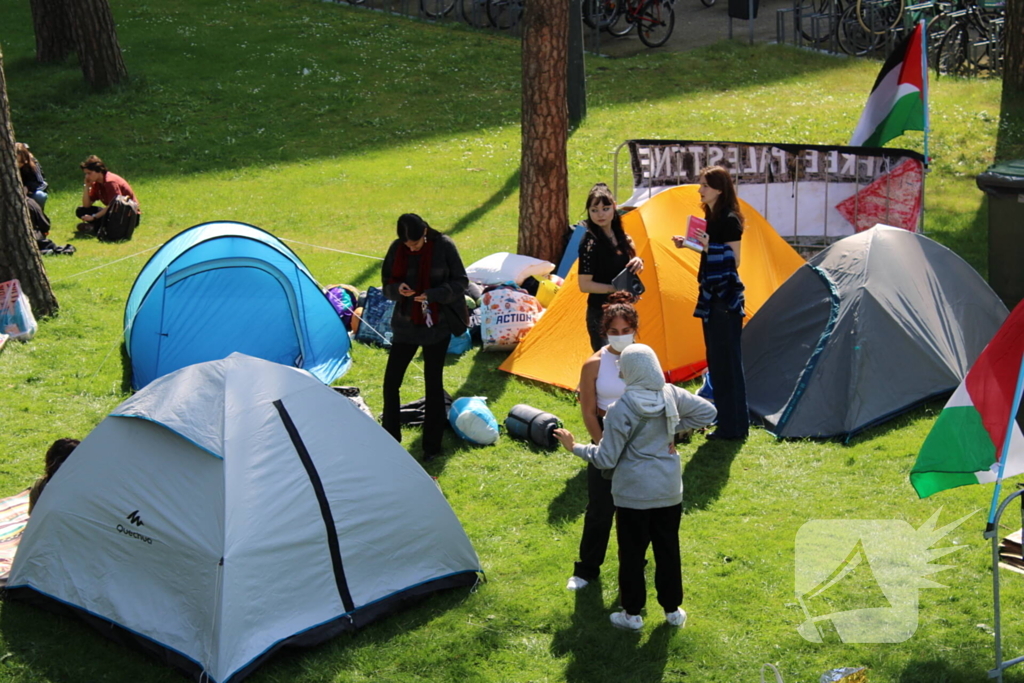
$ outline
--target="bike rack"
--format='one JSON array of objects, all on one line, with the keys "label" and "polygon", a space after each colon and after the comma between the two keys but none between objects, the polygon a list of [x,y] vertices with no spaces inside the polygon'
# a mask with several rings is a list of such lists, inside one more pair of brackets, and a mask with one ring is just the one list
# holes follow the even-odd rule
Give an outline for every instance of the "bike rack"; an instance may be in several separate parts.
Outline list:
[{"label": "bike rack", "polygon": [[[1002,683],[1003,679],[1003,671],[1012,666],[1024,662],[1024,655],[1007,661],[1003,660],[1002,646],[999,565],[999,522],[1005,509],[1010,502],[1024,494],[1024,488],[1019,488],[1018,490],[1006,497],[997,510],[991,530],[985,531],[984,538],[992,540],[992,565],[993,587],[994,623],[995,667],[988,671],[988,677]],[[1024,526],[1024,497],[1021,501],[1022,526]]]},{"label": "bike rack", "polygon": [[792,8],[781,8],[776,10],[776,42],[781,45],[786,43],[786,34],[785,25],[788,13],[793,15],[794,44],[798,47],[803,47],[803,42],[800,27],[803,8],[796,5]]}]

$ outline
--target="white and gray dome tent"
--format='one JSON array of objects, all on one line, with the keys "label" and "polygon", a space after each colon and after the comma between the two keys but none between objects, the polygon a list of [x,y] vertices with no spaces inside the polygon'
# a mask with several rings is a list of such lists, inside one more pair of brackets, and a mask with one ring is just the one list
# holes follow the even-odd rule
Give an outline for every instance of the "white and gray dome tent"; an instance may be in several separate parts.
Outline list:
[{"label": "white and gray dome tent", "polygon": [[432,479],[394,439],[356,406],[305,371],[235,353],[224,359],[189,366],[157,379],[115,409],[85,439],[50,482],[34,510],[20,544],[8,584],[9,595],[71,609],[118,639],[131,639],[199,680],[220,683],[240,681],[281,645],[309,645],[363,625],[398,607],[405,599],[454,586],[475,584],[481,571],[479,560],[458,519]]},{"label": "white and gray dome tent", "polygon": [[1007,309],[980,275],[953,251],[922,235],[897,228],[880,225],[834,243],[801,267],[777,289],[743,330],[742,341],[749,411],[778,437],[846,437],[955,389],[1008,314]]}]

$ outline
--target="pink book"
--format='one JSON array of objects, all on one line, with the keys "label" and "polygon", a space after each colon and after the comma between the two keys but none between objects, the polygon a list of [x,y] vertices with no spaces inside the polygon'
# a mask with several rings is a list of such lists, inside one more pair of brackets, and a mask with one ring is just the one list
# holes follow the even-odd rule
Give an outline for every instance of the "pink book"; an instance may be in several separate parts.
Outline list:
[{"label": "pink book", "polygon": [[698,252],[703,252],[703,247],[699,239],[699,235],[706,231],[706,220],[696,216],[690,215],[688,220],[686,236],[682,244],[684,247],[692,249]]}]

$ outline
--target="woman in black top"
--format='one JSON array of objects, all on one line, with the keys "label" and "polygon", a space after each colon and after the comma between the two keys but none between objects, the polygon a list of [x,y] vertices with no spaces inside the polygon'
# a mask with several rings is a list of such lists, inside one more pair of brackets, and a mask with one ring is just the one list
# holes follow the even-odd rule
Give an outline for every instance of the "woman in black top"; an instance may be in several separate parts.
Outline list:
[{"label": "woman in black top", "polygon": [[15,145],[16,163],[25,191],[26,196],[32,198],[38,203],[41,210],[45,209],[45,204],[48,197],[47,191],[48,185],[45,180],[39,163],[29,150],[28,145],[16,141]]},{"label": "woman in black top", "polygon": [[588,215],[586,220],[587,232],[579,245],[579,287],[582,292],[589,294],[586,317],[587,328],[592,348],[595,352],[607,344],[602,327],[603,309],[609,294],[616,291],[611,282],[624,268],[639,274],[643,269],[643,261],[636,254],[632,240],[625,234],[611,191],[605,183],[598,183],[590,191],[586,204]]},{"label": "woman in black top", "polygon": [[382,425],[396,440],[401,441],[400,406],[400,390],[406,370],[417,350],[422,346],[426,392],[423,444],[424,462],[440,455],[443,433],[447,421],[443,383],[443,371],[446,352],[452,335],[465,332],[468,315],[465,299],[468,278],[456,246],[450,238],[434,230],[417,214],[404,214],[398,218],[397,229],[398,238],[391,244],[382,267],[383,294],[396,303],[392,320],[393,336],[383,384],[384,407]]},{"label": "woman in black top", "polygon": [[695,316],[702,318],[707,360],[716,407],[718,411],[717,428],[708,439],[738,440],[747,438],[749,421],[741,350],[742,320],[744,316],[744,287],[737,273],[741,258],[741,241],[743,230],[743,217],[740,211],[736,190],[729,172],[720,165],[701,170],[699,190],[705,212],[707,227],[701,241],[704,247],[698,274],[699,292]]}]

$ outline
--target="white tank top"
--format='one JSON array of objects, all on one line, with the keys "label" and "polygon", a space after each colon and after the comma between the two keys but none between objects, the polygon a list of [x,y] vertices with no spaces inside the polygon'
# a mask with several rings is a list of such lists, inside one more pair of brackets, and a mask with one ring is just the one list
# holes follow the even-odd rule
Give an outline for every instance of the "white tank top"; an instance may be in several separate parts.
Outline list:
[{"label": "white tank top", "polygon": [[603,411],[607,411],[611,405],[621,397],[625,390],[625,382],[619,375],[619,356],[609,351],[607,347],[603,347],[600,359],[600,363],[596,381],[596,399],[597,407]]}]

